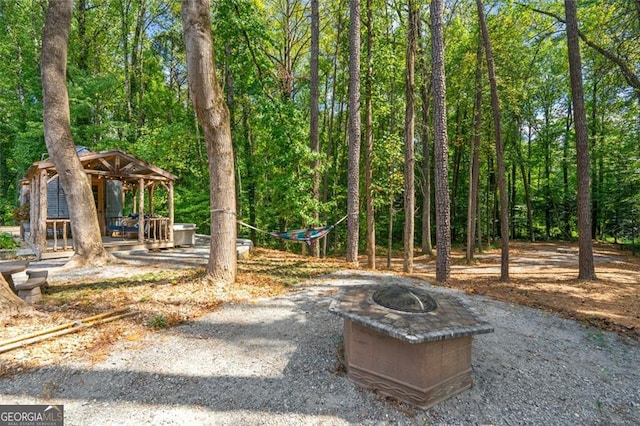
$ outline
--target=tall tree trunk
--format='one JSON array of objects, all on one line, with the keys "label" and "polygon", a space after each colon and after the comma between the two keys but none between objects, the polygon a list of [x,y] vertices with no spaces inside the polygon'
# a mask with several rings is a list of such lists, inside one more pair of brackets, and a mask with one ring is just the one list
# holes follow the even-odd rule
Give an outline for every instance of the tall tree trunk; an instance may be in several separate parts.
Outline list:
[{"label": "tall tree trunk", "polygon": [[[329,115],[327,128],[327,149],[326,147],[327,158],[333,158],[335,162],[335,156],[334,129],[336,104],[338,81],[338,62],[339,48],[340,44],[336,43],[332,57],[333,61],[333,69],[331,75],[327,77],[327,84],[331,83],[330,106],[328,112],[326,108],[324,110],[325,117]],[[335,171],[327,166],[327,170],[324,174],[323,179],[323,202],[328,201],[329,195],[329,175]],[[341,38],[343,27],[342,15],[339,12],[335,29],[337,39]]]},{"label": "tall tree trunk", "polygon": [[120,0],[118,4],[120,8],[120,43],[122,48],[123,58],[123,68],[126,109],[127,119],[131,121],[133,114],[132,87],[133,85],[131,77],[132,77],[130,69],[131,67],[131,57],[129,47],[129,42],[130,38],[129,33],[129,18],[131,14],[131,0]]},{"label": "tall tree trunk", "polygon": [[481,139],[482,123],[482,73],[483,51],[481,39],[478,42],[476,62],[475,83],[474,121],[474,125],[473,142],[471,146],[471,156],[468,203],[467,222],[467,237],[466,258],[467,262],[471,262],[474,256],[477,215],[479,176],[479,159]]},{"label": "tall tree trunk", "polygon": [[[487,244],[491,246],[497,234],[496,229],[496,225],[499,219],[497,213],[497,200],[496,193],[497,189],[496,184],[496,175],[493,158],[491,155],[487,160],[487,187],[486,194],[487,215],[486,213]],[[488,135],[486,139],[490,139]]]},{"label": "tall tree trunk", "polygon": [[544,140],[544,149],[545,163],[544,167],[545,187],[545,200],[546,198],[545,207],[545,232],[546,240],[550,240],[551,236],[552,220],[552,209],[554,204],[551,189],[551,137],[549,133],[550,125],[550,108],[547,104],[544,108],[544,119],[545,121],[543,142]]},{"label": "tall tree trunk", "polygon": [[[527,226],[527,237],[530,241],[534,241],[535,237],[533,229],[533,223],[532,210],[531,195],[529,175],[525,167],[525,160],[522,155],[520,143],[519,142],[515,144],[517,159],[522,177],[524,189],[526,206]],[[529,143],[530,143],[532,131],[530,127],[528,131]],[[521,129],[520,122],[516,128]]]},{"label": "tall tree trunk", "polygon": [[[318,157],[320,149],[319,138],[319,110],[318,106],[319,94],[319,71],[318,67],[319,53],[319,0],[311,0],[311,38],[310,63],[310,149]],[[314,172],[313,180],[312,197],[317,206],[319,206],[320,200],[320,183],[319,162],[316,156],[311,165]],[[319,257],[319,250],[318,239],[311,240],[310,251],[312,256]],[[313,213],[314,225],[318,225],[319,217],[319,213],[316,207]]]},{"label": "tall tree trunk", "polygon": [[[244,106],[242,110],[242,119],[244,132],[245,152],[246,182],[249,217],[249,222],[253,227],[257,226],[256,223],[257,216],[256,211],[256,207],[257,193],[256,195],[255,158],[253,137],[249,123],[250,106],[248,104]],[[252,241],[256,241],[257,235],[255,229],[251,228],[250,231],[250,237]]]},{"label": "tall tree trunk", "polygon": [[225,104],[221,86],[217,81],[211,36],[210,5],[208,0],[182,0],[182,18],[185,42],[189,88],[194,107],[203,130],[209,159],[211,219],[211,232],[210,255],[207,269],[206,278],[212,284],[228,284],[235,281],[237,264],[236,255],[236,208],[233,153],[230,126],[229,112]]},{"label": "tall tree trunk", "polygon": [[[430,112],[430,99],[429,95],[431,88],[430,80],[427,67],[427,47],[419,55],[419,61],[422,79],[421,85],[422,115],[422,150],[423,158],[422,163],[423,183],[422,190],[423,198],[421,244],[423,254],[433,255],[431,228],[431,165],[430,132],[429,118]],[[419,18],[418,22],[419,28],[421,20]],[[417,34],[421,34],[420,29]]]},{"label": "tall tree trunk", "polygon": [[366,140],[365,163],[365,186],[366,218],[367,222],[366,233],[367,268],[376,269],[376,253],[375,220],[372,190],[373,176],[373,123],[372,100],[373,94],[372,90],[373,58],[373,13],[372,0],[367,0],[367,19],[366,23],[367,33],[367,43],[366,47],[367,61],[365,88],[365,130]]},{"label": "tall tree trunk", "polygon": [[408,27],[406,55],[405,94],[405,124],[404,157],[405,162],[404,173],[404,203],[405,217],[403,233],[404,253],[403,272],[408,273],[413,272],[413,259],[415,224],[414,212],[415,208],[415,183],[414,179],[415,171],[414,137],[415,125],[415,65],[417,29],[417,23],[419,12],[413,0],[408,0]]},{"label": "tall tree trunk", "polygon": [[512,162],[511,166],[510,180],[509,185],[510,189],[509,193],[511,194],[510,197],[509,222],[511,229],[511,238],[516,240],[517,236],[517,231],[515,219],[516,214],[517,192],[516,179],[517,181],[517,174],[516,163]]},{"label": "tall tree trunk", "polygon": [[582,68],[578,36],[577,14],[575,0],[565,0],[565,10],[567,25],[567,38],[570,72],[576,141],[578,184],[577,196],[579,244],[579,279],[590,280],[596,279],[593,255],[591,232],[590,207],[590,165],[586,116],[582,83]]},{"label": "tall tree trunk", "polygon": [[78,157],[71,135],[69,104],[66,81],[67,51],[72,12],[72,0],[50,1],[47,12],[43,35],[42,60],[42,75],[44,118],[44,133],[47,149],[55,165],[69,208],[69,214],[75,247],[74,254],[67,266],[78,266],[86,264],[102,265],[114,259],[105,249],[102,242],[96,207],[90,182]]},{"label": "tall tree trunk", "polygon": [[497,181],[499,192],[500,201],[501,251],[501,275],[500,280],[504,282],[509,280],[509,234],[508,211],[508,202],[505,178],[505,173],[502,132],[501,112],[499,102],[492,50],[482,0],[477,0],[477,4],[478,12],[485,48],[491,93],[491,101],[494,120],[496,153]]},{"label": "tall tree trunk", "polygon": [[347,246],[346,261],[358,265],[359,217],[359,173],[360,139],[361,134],[360,123],[360,6],[360,0],[349,0],[350,8],[349,65],[350,72],[349,91],[349,127],[348,136],[349,142],[347,212],[348,216],[347,229]]},{"label": "tall tree trunk", "polygon": [[597,119],[598,115],[597,104],[597,89],[598,79],[594,77],[592,95],[591,128],[591,149],[593,164],[592,168],[594,172],[592,175],[593,176],[592,185],[592,205],[591,209],[592,213],[591,220],[592,221],[591,228],[592,229],[591,234],[592,239],[596,239],[599,233],[598,231],[600,220],[600,183],[597,164],[600,156],[598,152],[598,145],[597,141],[598,133]]},{"label": "tall tree trunk", "polygon": [[565,125],[564,144],[563,143],[562,165],[563,191],[562,213],[563,227],[563,238],[567,240],[571,239],[571,216],[572,218],[570,201],[571,197],[571,190],[569,184],[569,140],[571,125],[571,120],[572,108],[569,104]]},{"label": "tall tree trunk", "polygon": [[[386,263],[387,269],[391,270],[392,265],[393,245],[393,222],[395,213],[394,204],[394,195],[393,191],[389,191],[388,210],[388,216],[387,239],[387,252]],[[393,175],[394,171],[393,166],[390,166],[389,175]]]},{"label": "tall tree trunk", "polygon": [[147,8],[146,0],[139,1],[133,40],[131,60],[131,67],[132,75],[131,79],[133,83],[132,94],[134,102],[134,112],[137,126],[136,131],[137,136],[139,129],[142,125],[142,119],[144,112],[140,109],[143,93],[144,95],[143,76],[143,54],[144,50],[143,46],[145,19]]},{"label": "tall tree trunk", "polygon": [[444,60],[445,47],[444,43],[443,24],[444,5],[442,0],[432,0],[431,4],[432,36],[433,95],[434,101],[434,150],[435,172],[436,231],[436,246],[437,250],[436,267],[436,282],[446,282],[450,279],[451,260],[450,256],[451,246],[450,207],[448,177],[448,150],[446,106],[446,84]]},{"label": "tall tree trunk", "polygon": [[[460,179],[461,159],[462,161],[463,148],[462,144],[454,143],[453,152],[453,166],[451,172],[452,178],[450,199],[451,221],[451,231],[452,239],[455,240],[458,231],[457,226],[458,224],[456,220],[457,212],[457,197]],[[458,130],[454,133],[459,135],[464,134],[463,130],[458,127]]]}]

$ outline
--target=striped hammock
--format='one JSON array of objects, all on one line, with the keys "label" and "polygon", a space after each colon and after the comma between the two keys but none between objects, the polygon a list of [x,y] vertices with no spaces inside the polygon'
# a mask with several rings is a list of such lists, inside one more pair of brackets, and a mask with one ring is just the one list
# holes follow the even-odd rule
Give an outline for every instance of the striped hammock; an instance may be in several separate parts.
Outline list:
[{"label": "striped hammock", "polygon": [[347,216],[345,216],[334,224],[322,227],[313,227],[304,229],[300,229],[281,232],[267,232],[240,221],[238,221],[239,224],[255,230],[261,232],[268,234],[276,238],[293,241],[306,242],[308,245],[312,241],[326,236],[330,231],[347,218]]},{"label": "striped hammock", "polygon": [[330,226],[301,229],[282,232],[269,232],[273,237],[283,239],[294,241],[304,241],[309,243],[313,240],[324,237],[333,229],[334,225],[330,225]]}]

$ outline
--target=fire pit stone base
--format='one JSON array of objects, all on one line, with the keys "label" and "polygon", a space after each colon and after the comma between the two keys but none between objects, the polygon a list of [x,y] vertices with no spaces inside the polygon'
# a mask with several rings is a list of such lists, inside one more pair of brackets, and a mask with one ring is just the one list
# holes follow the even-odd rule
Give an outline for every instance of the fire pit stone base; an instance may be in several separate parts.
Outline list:
[{"label": "fire pit stone base", "polygon": [[381,394],[403,400],[421,408],[427,409],[441,401],[472,387],[471,366],[471,336],[437,341],[412,344],[378,332],[345,319],[344,324],[345,358],[349,379],[361,386],[375,390]]},{"label": "fire pit stone base", "polygon": [[[344,342],[346,367],[348,376],[354,383],[423,408],[428,408],[471,387],[473,383],[471,374],[472,342],[473,335],[492,332],[494,328],[481,319],[457,298],[440,292],[429,292],[430,297],[434,299],[436,308],[428,312],[406,312],[381,306],[373,300],[373,295],[380,286],[374,285],[345,286],[330,306],[330,311],[344,318]],[[425,292],[424,286],[409,287],[405,285],[404,291],[414,295]]]}]

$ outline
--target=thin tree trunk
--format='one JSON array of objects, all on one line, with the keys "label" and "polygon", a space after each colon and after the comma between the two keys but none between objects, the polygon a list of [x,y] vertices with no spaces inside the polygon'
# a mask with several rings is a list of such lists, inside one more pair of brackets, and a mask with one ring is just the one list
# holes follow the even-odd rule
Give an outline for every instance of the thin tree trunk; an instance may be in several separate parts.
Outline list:
[{"label": "thin tree trunk", "polygon": [[[242,119],[244,132],[245,150],[245,157],[247,197],[249,216],[249,222],[253,227],[257,226],[256,221],[257,217],[256,212],[256,202],[257,198],[256,191],[256,186],[254,150],[253,137],[249,123],[250,107],[246,104],[242,110]],[[257,235],[256,230],[252,228],[250,230],[250,237],[252,241],[256,241]]]},{"label": "thin tree trunk", "polygon": [[593,156],[592,161],[593,164],[592,169],[594,170],[592,184],[592,205],[591,209],[592,213],[591,235],[592,239],[596,239],[598,235],[598,229],[600,214],[600,183],[597,164],[600,156],[597,150],[598,145],[597,140],[598,135],[597,126],[598,109],[597,108],[597,87],[598,79],[594,78],[592,94],[591,129],[591,145],[590,149]]},{"label": "thin tree trunk", "polygon": [[444,60],[445,47],[444,43],[443,24],[444,5],[442,0],[433,0],[431,4],[432,34],[433,95],[434,99],[434,145],[435,179],[436,223],[437,235],[436,246],[437,250],[436,267],[436,282],[446,282],[450,279],[451,260],[450,255],[451,247],[450,212],[448,181],[448,151],[446,105],[446,84]]},{"label": "thin tree trunk", "polygon": [[366,241],[367,267],[371,269],[376,269],[376,253],[375,220],[372,190],[373,176],[373,123],[372,100],[373,95],[372,90],[373,58],[373,13],[372,0],[367,0],[367,19],[366,23],[367,33],[367,41],[366,50],[367,58],[365,98],[365,130],[366,140],[365,163],[365,185],[364,189],[365,193],[367,227],[366,228]]},{"label": "thin tree trunk", "polygon": [[571,194],[569,183],[569,139],[571,127],[571,119],[572,109],[569,103],[566,120],[562,159],[563,196],[562,207],[563,235],[564,239],[568,240],[571,239],[571,217],[572,217],[570,204]]},{"label": "thin tree trunk", "polygon": [[590,204],[590,165],[588,141],[588,133],[582,83],[582,68],[578,36],[577,14],[575,0],[565,0],[565,10],[567,25],[567,38],[574,118],[576,138],[577,169],[578,177],[578,221],[579,243],[579,279],[590,280],[596,280],[591,235]]},{"label": "thin tree trunk", "polygon": [[[387,244],[387,254],[386,263],[387,269],[391,270],[392,264],[393,240],[393,220],[395,211],[394,208],[394,194],[391,190],[389,193],[388,221],[387,236],[388,243]],[[394,173],[393,166],[391,166],[389,175],[391,176]]]},{"label": "thin tree trunk", "polygon": [[414,212],[415,208],[415,184],[414,180],[415,170],[414,138],[415,124],[415,65],[417,29],[417,23],[419,12],[413,0],[408,0],[408,34],[406,58],[405,91],[405,129],[404,152],[405,161],[404,176],[404,203],[405,217],[403,233],[404,253],[403,272],[408,273],[413,272],[413,259],[415,224]]},{"label": "thin tree trunk", "polygon": [[[533,228],[532,205],[531,201],[530,182],[529,175],[526,170],[525,165],[525,161],[521,152],[521,147],[519,143],[515,143],[517,157],[523,181],[524,190],[525,194],[526,210],[527,222],[527,238],[533,242],[535,238]],[[529,127],[529,139],[531,136],[531,130]],[[520,129],[520,123],[518,123],[518,129]]]},{"label": "thin tree trunk", "polygon": [[350,0],[350,49],[349,66],[350,70],[349,93],[349,133],[348,179],[347,212],[348,216],[347,227],[347,246],[346,261],[358,265],[359,217],[359,173],[360,139],[361,134],[360,121],[360,0]]},{"label": "thin tree trunk", "polygon": [[479,159],[482,127],[482,74],[483,50],[480,38],[478,44],[476,61],[475,84],[476,94],[474,106],[474,127],[473,142],[471,146],[471,160],[470,169],[469,190],[467,220],[467,237],[466,258],[467,262],[472,262],[475,249],[474,245],[476,232],[476,223],[477,219],[476,214],[478,210],[479,163]]},{"label": "thin tree trunk", "polygon": [[133,115],[132,88],[131,74],[130,70],[131,66],[131,60],[129,48],[129,24],[128,20],[131,13],[130,12],[131,0],[120,0],[120,12],[121,26],[120,31],[123,56],[123,68],[125,94],[127,118],[131,122]]},{"label": "thin tree trunk", "polygon": [[[451,231],[452,239],[455,240],[457,232],[458,231],[456,218],[457,214],[457,196],[460,179],[460,172],[463,149],[462,144],[454,144],[453,161],[453,165],[451,173],[452,176],[450,202],[451,216]],[[464,132],[460,129],[458,129],[460,133],[456,130],[456,134],[463,134]]]},{"label": "thin tree trunk", "polygon": [[487,66],[491,91],[491,101],[494,120],[496,152],[497,181],[499,192],[500,204],[501,246],[501,275],[500,280],[504,282],[509,280],[509,234],[508,211],[508,201],[506,187],[502,132],[501,112],[499,102],[492,50],[488,32],[482,0],[477,0],[478,11],[487,61]]},{"label": "thin tree trunk", "polygon": [[550,124],[550,110],[549,106],[545,106],[544,111],[544,118],[545,122],[544,129],[544,149],[545,163],[544,167],[545,187],[545,200],[546,198],[545,207],[545,232],[546,240],[550,240],[551,236],[552,220],[551,222],[552,214],[553,200],[551,192],[551,144],[549,132]]},{"label": "thin tree trunk", "polygon": [[[333,70],[330,78],[326,78],[331,81],[331,101],[328,113],[329,116],[327,130],[327,146],[326,151],[328,159],[332,159],[335,165],[336,159],[334,136],[335,111],[336,103],[336,94],[338,83],[337,79],[338,57],[340,43],[336,43],[335,49],[333,53]],[[327,202],[329,198],[329,175],[331,174],[335,177],[335,169],[327,167],[327,171],[324,173],[323,180],[323,201]],[[338,14],[336,28],[336,36],[339,40],[342,33],[343,25],[342,14]],[[327,114],[326,108],[324,113]],[[340,127],[338,123],[338,130]]]},{"label": "thin tree trunk", "polygon": [[[429,116],[430,114],[430,99],[429,95],[431,88],[430,79],[428,75],[426,56],[427,58],[427,49],[426,46],[419,56],[422,80],[421,85],[422,115],[422,149],[423,159],[422,163],[423,181],[422,191],[423,195],[422,224],[422,233],[421,246],[423,254],[433,255],[431,231],[431,152],[429,140],[430,136]],[[420,27],[420,18],[417,23]],[[417,34],[421,34],[420,29]]]},{"label": "thin tree trunk", "polygon": [[189,87],[192,100],[206,140],[209,161],[211,210],[210,214],[211,224],[211,234],[210,253],[206,276],[209,283],[225,285],[235,281],[236,273],[236,209],[233,154],[230,126],[230,117],[219,82],[217,82],[211,35],[210,5],[208,0],[182,0],[182,19],[184,31]]},{"label": "thin tree trunk", "polygon": [[510,190],[509,189],[510,197],[509,222],[511,229],[511,238],[516,239],[518,235],[516,226],[515,217],[516,213],[517,193],[517,184],[516,186],[517,174],[516,163],[512,161],[511,167],[510,180],[509,184]]},{"label": "thin tree trunk", "polygon": [[[311,29],[310,72],[311,76],[310,81],[310,146],[311,150],[315,155],[319,155],[320,148],[319,139],[319,110],[318,106],[319,96],[319,71],[318,67],[319,51],[319,0],[311,0]],[[320,183],[319,162],[317,158],[313,160],[311,167],[314,172],[313,180],[312,197],[317,206],[319,206],[320,198]],[[319,249],[318,240],[313,239],[310,245],[310,252],[312,256],[319,257]],[[319,213],[316,208],[313,213],[314,225],[318,225],[319,217]]]},{"label": "thin tree trunk", "polygon": [[44,112],[44,133],[47,149],[55,165],[69,208],[70,223],[75,245],[75,252],[67,266],[77,266],[86,264],[103,265],[114,259],[105,249],[102,242],[96,207],[90,182],[78,157],[71,135],[69,104],[66,82],[67,50],[72,12],[72,0],[50,1],[47,13],[43,36],[42,63],[43,102]]}]

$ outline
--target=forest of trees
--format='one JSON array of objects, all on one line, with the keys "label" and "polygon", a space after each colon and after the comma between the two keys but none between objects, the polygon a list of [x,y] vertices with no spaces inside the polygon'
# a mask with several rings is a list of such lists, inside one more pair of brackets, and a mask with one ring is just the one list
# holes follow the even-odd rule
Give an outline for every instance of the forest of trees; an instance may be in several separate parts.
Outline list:
[{"label": "forest of trees", "polygon": [[[277,230],[334,223],[347,214],[349,170],[350,1],[344,0],[219,0],[212,2],[212,31],[216,65],[230,115],[234,153],[238,218],[260,229]],[[193,222],[205,233],[210,226],[207,149],[189,94],[180,3],[157,0],[76,0],[74,5],[68,55],[67,79],[73,141],[94,151],[118,148],[176,174],[175,215],[178,222]],[[509,239],[578,239],[576,149],[563,3],[549,0],[487,1],[483,2],[500,105]],[[433,198],[434,149],[430,0],[360,0],[361,158],[360,169],[360,251],[364,253],[368,226],[365,211],[372,213],[376,246],[402,247],[406,188],[415,190],[415,202],[409,214],[415,218],[414,242],[429,252],[432,234],[422,224],[435,228],[434,203],[425,203],[425,195]],[[592,238],[627,241],[635,236],[640,200],[640,0],[577,1],[590,161]],[[469,210],[477,212],[476,239],[478,248],[501,240],[501,212],[491,92],[476,0],[443,1],[447,101],[446,106],[451,237],[455,245],[467,243]],[[0,1],[0,224],[11,224],[18,201],[18,183],[31,163],[45,157],[42,83],[40,75],[42,36],[47,2],[43,0]],[[406,185],[406,111],[415,113],[413,145],[415,185]],[[331,233],[329,249],[343,253],[348,249],[345,225]],[[280,244],[275,239],[243,227],[239,232],[261,245]],[[469,200],[472,164],[476,165],[478,198]],[[312,37],[312,16],[317,16],[318,38]]]}]

